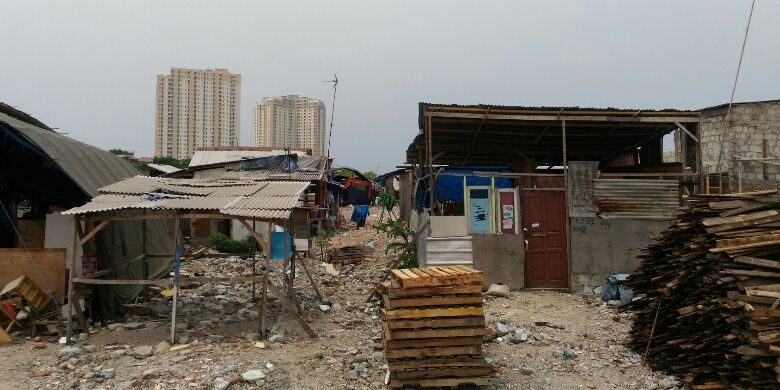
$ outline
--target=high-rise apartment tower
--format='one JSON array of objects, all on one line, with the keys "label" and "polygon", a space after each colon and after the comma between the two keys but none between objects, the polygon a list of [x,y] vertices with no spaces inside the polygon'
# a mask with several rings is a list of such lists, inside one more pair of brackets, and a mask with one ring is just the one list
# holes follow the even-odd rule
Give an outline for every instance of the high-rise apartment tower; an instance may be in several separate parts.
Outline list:
[{"label": "high-rise apartment tower", "polygon": [[289,95],[278,97],[266,97],[253,108],[253,146],[274,147],[307,148],[312,150],[313,155],[325,155],[325,123],[326,111],[324,103],[317,99]]},{"label": "high-rise apartment tower", "polygon": [[240,132],[240,99],[241,79],[239,74],[230,73],[227,69],[197,69],[171,68],[171,75],[158,75],[156,90],[155,139],[155,156],[173,157],[179,159],[191,158],[194,147],[214,147],[238,145]]}]

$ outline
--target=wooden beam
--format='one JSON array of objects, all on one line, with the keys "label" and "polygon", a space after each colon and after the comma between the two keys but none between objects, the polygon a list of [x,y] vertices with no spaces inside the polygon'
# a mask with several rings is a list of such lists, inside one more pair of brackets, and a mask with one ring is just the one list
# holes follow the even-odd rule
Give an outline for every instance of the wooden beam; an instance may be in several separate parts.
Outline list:
[{"label": "wooden beam", "polygon": [[427,111],[425,115],[430,117],[449,118],[474,119],[481,118],[486,115],[487,119],[503,120],[544,121],[557,120],[592,122],[628,122],[651,123],[667,123],[672,124],[676,122],[685,123],[697,123],[702,121],[699,117],[673,116],[656,116],[652,117],[632,116],[584,115],[532,115],[510,114],[485,114],[469,113],[439,112]]},{"label": "wooden beam", "polygon": [[[478,138],[483,127],[488,113],[489,113],[490,109],[489,107],[488,107],[485,112],[485,116],[483,116],[478,125],[475,131],[471,141],[471,146],[473,147],[475,145]],[[464,160],[464,165],[467,164],[469,158],[471,154],[471,151],[469,151]]]},{"label": "wooden beam", "polygon": [[699,142],[699,139],[679,122],[674,122],[676,126],[686,134],[697,143]]},{"label": "wooden beam", "polygon": [[288,313],[290,315],[294,318],[309,336],[310,338],[315,339],[318,337],[316,333],[310,327],[297,312],[294,306],[287,298],[283,291],[276,287],[270,280],[271,279],[266,278],[265,284],[266,283],[269,291],[274,295]]},{"label": "wooden beam", "polygon": [[109,220],[106,220],[102,221],[93,229],[83,236],[79,242],[79,245],[84,245],[87,241],[93,237],[101,230],[110,222]]},{"label": "wooden beam", "polygon": [[263,218],[247,216],[239,216],[227,215],[219,213],[185,213],[181,214],[171,213],[163,213],[161,214],[155,214],[128,216],[108,216],[104,215],[86,216],[81,217],[81,220],[88,221],[122,221],[145,220],[168,219],[173,219],[177,218],[184,219],[234,219],[241,218],[245,220],[260,221],[270,221],[274,222],[283,220],[284,219]]}]

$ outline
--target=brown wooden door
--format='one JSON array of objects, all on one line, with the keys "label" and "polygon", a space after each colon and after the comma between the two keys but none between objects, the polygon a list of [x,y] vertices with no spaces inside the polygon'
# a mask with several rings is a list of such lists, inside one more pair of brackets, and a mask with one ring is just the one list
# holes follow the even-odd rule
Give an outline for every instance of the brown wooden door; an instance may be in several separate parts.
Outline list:
[{"label": "brown wooden door", "polygon": [[525,238],[528,242],[525,259],[526,263],[525,271],[526,287],[531,288],[569,288],[569,282],[567,253],[565,200],[564,191],[523,191],[522,195],[523,225]]}]

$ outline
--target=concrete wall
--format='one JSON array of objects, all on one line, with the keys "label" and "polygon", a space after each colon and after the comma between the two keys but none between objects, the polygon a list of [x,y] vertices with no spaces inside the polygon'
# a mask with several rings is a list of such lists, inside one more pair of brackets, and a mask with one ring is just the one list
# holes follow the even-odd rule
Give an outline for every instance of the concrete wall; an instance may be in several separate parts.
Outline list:
[{"label": "concrete wall", "polygon": [[571,288],[572,292],[580,292],[585,285],[592,287],[602,285],[606,276],[613,273],[630,273],[641,263],[637,258],[642,248],[652,243],[650,236],[657,234],[664,230],[670,225],[671,221],[622,219],[604,219],[597,217],[577,217],[571,219],[571,258],[570,262],[572,278]]},{"label": "concrete wall", "polygon": [[522,289],[524,285],[525,252],[523,234],[483,235],[472,235],[473,267],[484,272],[486,281],[482,286],[486,289],[493,283],[505,284],[513,290]]},{"label": "concrete wall", "polygon": [[[717,173],[718,158],[721,148],[721,136],[723,140],[723,154],[721,158],[721,170],[728,173],[734,185],[737,171],[736,156],[753,158],[762,157],[771,157],[771,154],[780,154],[780,102],[758,102],[734,104],[730,123],[725,119],[727,108],[702,111],[703,121],[700,125],[700,130],[702,146],[702,161],[705,171],[711,173]],[[771,187],[775,187],[780,179],[780,167],[753,162],[744,162],[743,167],[743,179],[747,181],[758,181],[769,182]],[[768,180],[763,176],[766,171]],[[767,156],[765,156],[765,143]]]}]

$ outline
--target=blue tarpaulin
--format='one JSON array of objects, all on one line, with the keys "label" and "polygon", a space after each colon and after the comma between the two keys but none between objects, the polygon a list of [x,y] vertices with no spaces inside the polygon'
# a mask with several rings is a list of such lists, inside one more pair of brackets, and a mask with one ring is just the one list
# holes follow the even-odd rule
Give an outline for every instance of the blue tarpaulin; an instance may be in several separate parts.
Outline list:
[{"label": "blue tarpaulin", "polygon": [[[447,201],[464,202],[463,176],[437,176],[435,190],[436,200],[440,202]],[[467,174],[480,171],[497,172],[509,172],[508,168],[504,166],[480,166],[478,167],[465,167],[454,169],[444,169],[445,173]],[[487,177],[466,176],[466,180],[467,186],[491,186],[491,178]],[[513,188],[510,179],[496,177],[495,182],[495,188]]]}]

